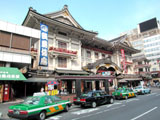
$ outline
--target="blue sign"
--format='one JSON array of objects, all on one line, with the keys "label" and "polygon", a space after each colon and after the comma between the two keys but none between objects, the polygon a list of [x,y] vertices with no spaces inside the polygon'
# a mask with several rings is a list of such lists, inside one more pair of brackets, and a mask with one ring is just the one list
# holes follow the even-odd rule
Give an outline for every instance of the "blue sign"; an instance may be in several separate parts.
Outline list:
[{"label": "blue sign", "polygon": [[46,66],[47,68],[48,64],[48,26],[44,24],[40,23],[40,53],[39,66]]}]

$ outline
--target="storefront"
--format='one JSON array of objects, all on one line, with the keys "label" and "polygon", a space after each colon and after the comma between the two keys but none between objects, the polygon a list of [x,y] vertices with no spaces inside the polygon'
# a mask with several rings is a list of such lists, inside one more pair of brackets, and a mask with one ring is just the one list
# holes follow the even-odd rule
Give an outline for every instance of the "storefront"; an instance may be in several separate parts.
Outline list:
[{"label": "storefront", "polygon": [[0,102],[12,100],[17,96],[15,95],[22,95],[20,94],[23,90],[23,85],[22,87],[23,82],[21,82],[26,80],[26,79],[23,75],[17,68],[5,67],[0,67]]},{"label": "storefront", "polygon": [[135,87],[139,85],[140,85],[140,81],[142,81],[142,78],[140,76],[132,74],[123,74],[117,77],[118,81],[118,87],[124,87],[122,86],[131,87]]}]

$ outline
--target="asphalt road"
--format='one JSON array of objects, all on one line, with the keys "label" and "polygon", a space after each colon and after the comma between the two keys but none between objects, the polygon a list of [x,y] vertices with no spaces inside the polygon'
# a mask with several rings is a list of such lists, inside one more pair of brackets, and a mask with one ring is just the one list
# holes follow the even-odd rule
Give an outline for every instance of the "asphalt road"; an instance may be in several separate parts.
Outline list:
[{"label": "asphalt road", "polygon": [[[156,89],[158,90],[154,90],[151,94],[142,95],[138,95],[140,96],[134,98],[130,98],[127,100],[117,100],[113,103],[115,104],[108,104],[96,107],[97,108],[85,108],[83,109],[78,106],[72,106],[72,108],[70,108],[69,112],[63,112],[47,117],[46,120],[160,120],[160,89]],[[0,104],[0,112],[1,110],[2,106]],[[16,119],[11,119],[14,120]]]}]

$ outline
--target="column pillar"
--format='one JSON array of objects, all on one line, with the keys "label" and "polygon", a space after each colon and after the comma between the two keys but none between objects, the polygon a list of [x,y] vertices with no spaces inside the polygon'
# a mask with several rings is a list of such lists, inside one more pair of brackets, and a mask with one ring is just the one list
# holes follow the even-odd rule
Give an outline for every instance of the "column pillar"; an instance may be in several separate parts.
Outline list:
[{"label": "column pillar", "polygon": [[81,93],[81,79],[76,79],[76,96],[79,97],[80,97]]},{"label": "column pillar", "polygon": [[83,80],[84,90],[83,92],[85,92],[83,93],[87,92],[87,88],[85,80]]},{"label": "column pillar", "polygon": [[109,91],[108,80],[104,80],[105,86],[105,90],[108,95],[109,93]]}]

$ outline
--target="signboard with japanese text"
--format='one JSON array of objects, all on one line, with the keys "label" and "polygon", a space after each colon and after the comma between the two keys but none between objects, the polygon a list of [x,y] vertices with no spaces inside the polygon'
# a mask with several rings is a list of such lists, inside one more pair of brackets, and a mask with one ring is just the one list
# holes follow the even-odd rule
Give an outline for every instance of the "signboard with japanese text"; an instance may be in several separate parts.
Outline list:
[{"label": "signboard with japanese text", "polygon": [[43,66],[48,67],[48,26],[44,24],[40,23],[40,53],[39,66]]},{"label": "signboard with japanese text", "polygon": [[0,67],[0,80],[21,80],[19,81],[23,80],[27,80],[26,79],[23,74],[18,70],[20,69],[8,67]]},{"label": "signboard with japanese text", "polygon": [[124,49],[121,49],[122,61],[123,67],[123,69],[126,73],[126,69],[125,56]]}]

